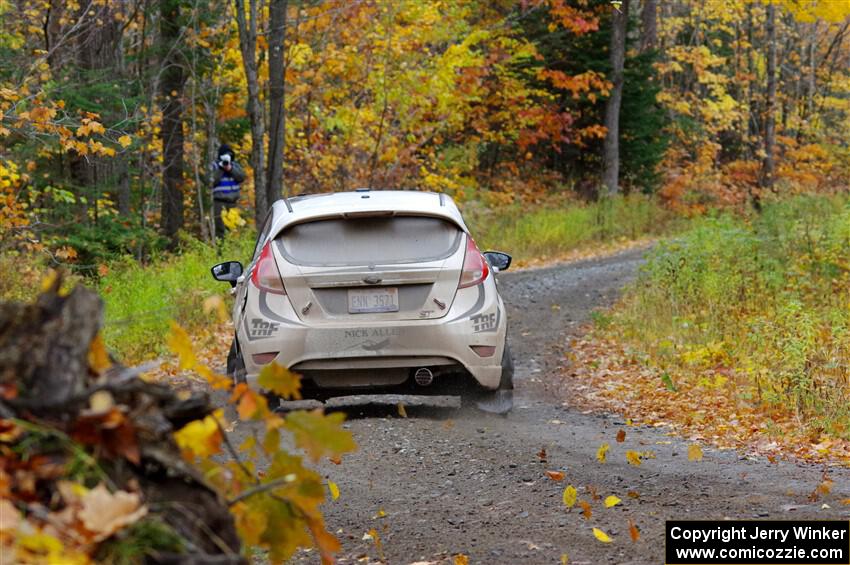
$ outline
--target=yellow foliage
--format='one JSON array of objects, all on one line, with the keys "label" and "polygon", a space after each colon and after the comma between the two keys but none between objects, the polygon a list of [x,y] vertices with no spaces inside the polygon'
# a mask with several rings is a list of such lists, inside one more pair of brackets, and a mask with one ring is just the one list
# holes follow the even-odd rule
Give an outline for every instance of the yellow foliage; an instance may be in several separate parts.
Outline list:
[{"label": "yellow foliage", "polygon": [[234,231],[241,227],[246,225],[246,221],[242,218],[240,210],[234,207],[227,209],[223,209],[221,213],[221,218],[228,230]]},{"label": "yellow foliage", "polygon": [[217,410],[214,414],[207,416],[203,419],[190,422],[174,433],[175,440],[182,449],[196,457],[206,458],[221,452],[222,439],[219,422],[223,415],[223,411]]}]

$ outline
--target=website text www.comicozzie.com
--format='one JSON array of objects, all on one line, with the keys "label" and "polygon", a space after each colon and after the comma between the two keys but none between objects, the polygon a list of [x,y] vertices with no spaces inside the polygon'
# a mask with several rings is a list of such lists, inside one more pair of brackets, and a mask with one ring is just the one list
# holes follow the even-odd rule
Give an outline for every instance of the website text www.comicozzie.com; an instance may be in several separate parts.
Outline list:
[{"label": "website text www.comicozzie.com", "polygon": [[843,554],[841,549],[833,548],[825,548],[808,550],[796,547],[764,548],[753,546],[749,548],[721,548],[717,550],[713,548],[676,548],[676,557],[692,564],[694,559],[702,560],[712,560],[716,558],[725,559],[766,559],[775,560],[812,559],[816,560],[840,558]]},{"label": "website text www.comicozzie.com", "polygon": [[718,564],[759,565],[782,564],[791,565],[850,565],[850,521],[766,521],[668,521],[666,525],[666,539],[665,560],[668,565],[711,565]]}]

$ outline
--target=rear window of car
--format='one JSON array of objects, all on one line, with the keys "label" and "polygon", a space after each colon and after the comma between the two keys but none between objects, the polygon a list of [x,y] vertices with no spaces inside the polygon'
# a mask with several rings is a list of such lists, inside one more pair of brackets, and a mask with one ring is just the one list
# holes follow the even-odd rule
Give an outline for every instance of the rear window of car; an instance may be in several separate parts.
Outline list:
[{"label": "rear window of car", "polygon": [[462,231],[451,223],[438,218],[413,216],[396,216],[392,217],[371,217],[323,220],[293,225],[276,238],[283,255],[292,263],[313,266],[336,266],[423,262],[441,259],[449,256],[459,247]]}]

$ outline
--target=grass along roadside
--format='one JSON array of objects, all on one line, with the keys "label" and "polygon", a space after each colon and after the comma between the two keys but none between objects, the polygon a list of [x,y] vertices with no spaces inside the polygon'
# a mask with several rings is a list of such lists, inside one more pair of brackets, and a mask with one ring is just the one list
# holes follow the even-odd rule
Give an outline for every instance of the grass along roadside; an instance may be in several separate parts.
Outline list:
[{"label": "grass along roadside", "polygon": [[850,206],[845,198],[804,198],[769,205],[760,216],[742,219],[725,216],[700,220],[678,238],[661,243],[652,251],[641,276],[612,311],[596,314],[596,326],[586,338],[574,344],[573,360],[567,373],[585,403],[618,411],[640,423],[669,424],[685,434],[711,441],[720,446],[752,449],[770,454],[791,453],[805,459],[850,463]]},{"label": "grass along roadside", "polygon": [[629,241],[646,240],[681,229],[685,221],[660,206],[655,199],[638,194],[590,203],[552,201],[530,209],[517,204],[501,207],[495,206],[483,207],[473,203],[464,206],[464,214],[471,231],[482,250],[497,249],[511,254],[517,266],[523,267],[575,258],[577,251],[610,249]]},{"label": "grass along roadside", "polygon": [[97,288],[105,303],[105,322],[103,332],[107,346],[125,360],[137,362],[166,353],[165,342],[171,320],[175,321],[189,331],[201,343],[215,335],[216,326],[230,323],[222,321],[216,312],[205,308],[205,301],[214,295],[226,300],[230,286],[212,279],[210,272],[211,265],[226,260],[246,260],[253,250],[254,236],[249,230],[244,230],[227,239],[220,249],[196,240],[189,241],[179,254],[169,255],[143,266],[130,258],[110,264],[105,275],[98,281]]}]

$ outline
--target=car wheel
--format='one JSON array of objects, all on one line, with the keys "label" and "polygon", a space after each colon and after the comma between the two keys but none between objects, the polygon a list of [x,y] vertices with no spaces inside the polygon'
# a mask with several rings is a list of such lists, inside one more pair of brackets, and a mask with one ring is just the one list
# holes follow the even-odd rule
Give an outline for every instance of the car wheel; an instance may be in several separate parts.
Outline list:
[{"label": "car wheel", "polygon": [[513,408],[513,383],[514,367],[513,358],[508,344],[506,341],[502,359],[502,374],[498,388],[494,390],[484,390],[477,388],[463,395],[462,400],[463,405],[470,405],[484,412],[506,415]]},{"label": "car wheel", "polygon": [[238,351],[236,339],[234,337],[227,359],[227,373],[233,380],[234,384],[246,383],[246,368],[241,353]]}]

